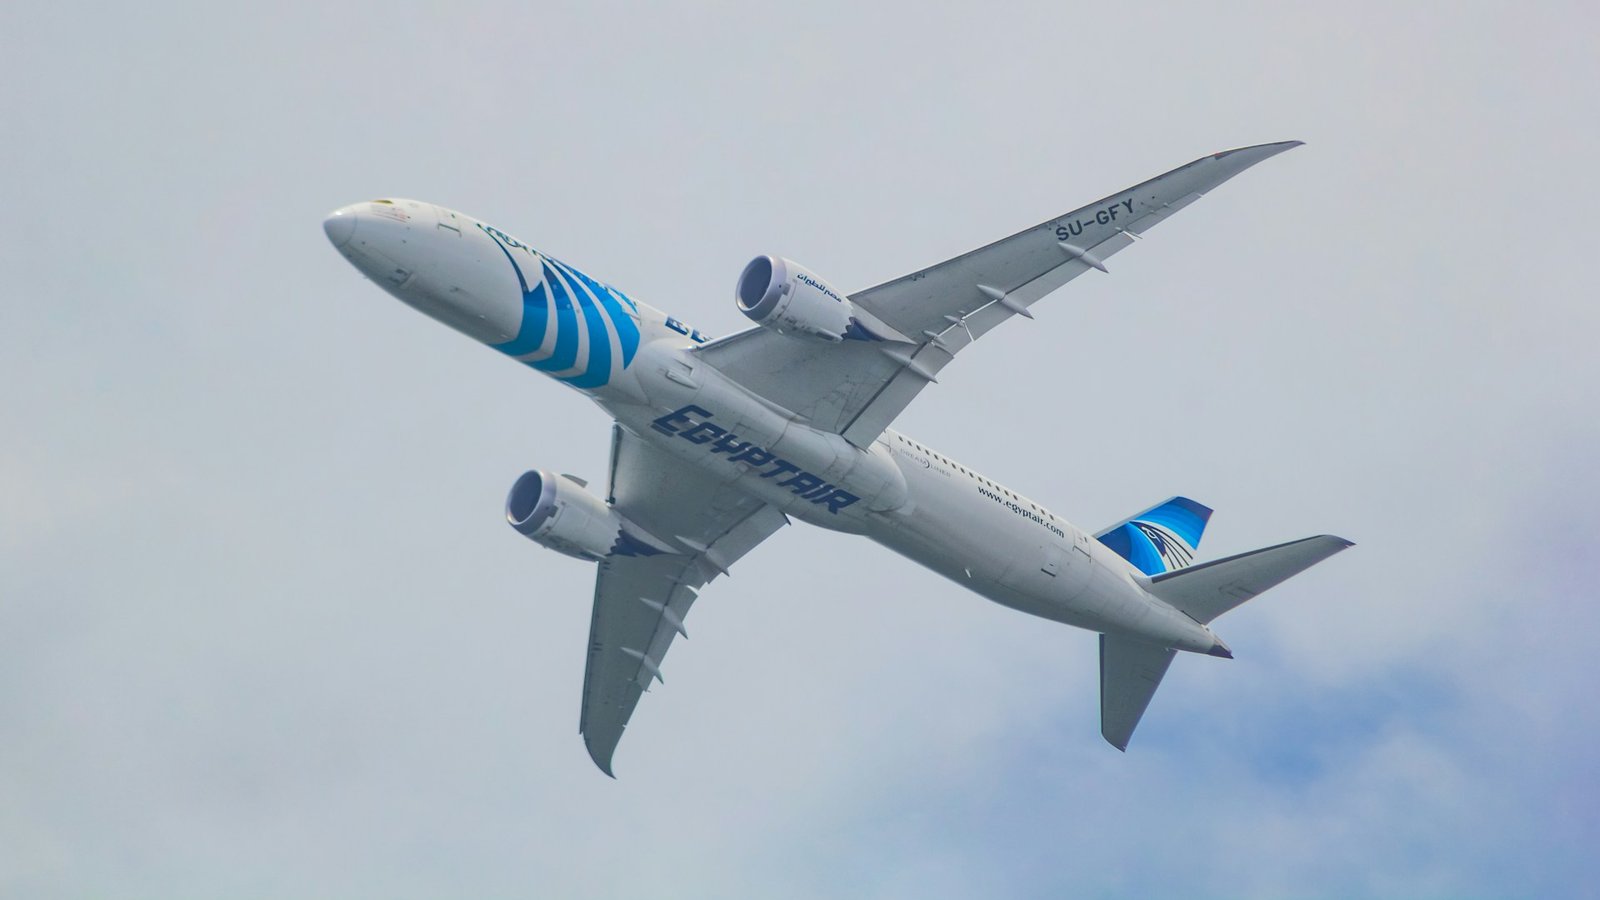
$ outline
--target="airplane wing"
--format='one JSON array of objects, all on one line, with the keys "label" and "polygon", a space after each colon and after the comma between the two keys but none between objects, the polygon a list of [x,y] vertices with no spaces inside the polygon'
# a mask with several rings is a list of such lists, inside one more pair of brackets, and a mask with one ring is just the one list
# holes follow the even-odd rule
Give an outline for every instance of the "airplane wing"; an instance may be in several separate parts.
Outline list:
[{"label": "airplane wing", "polygon": [[602,771],[612,776],[611,758],[641,694],[661,678],[661,663],[675,636],[686,635],[683,622],[700,589],[788,521],[780,511],[727,486],[656,449],[617,425],[614,429],[608,498],[622,515],[656,537],[684,548],[683,554],[658,553],[647,547],[638,550],[645,555],[613,555],[598,563],[580,726],[589,754]]},{"label": "airplane wing", "polygon": [[850,296],[851,301],[910,338],[913,342],[848,340],[836,344],[786,336],[759,327],[702,345],[696,350],[704,359],[765,398],[809,420],[815,427],[839,433],[856,446],[867,447],[961,349],[1013,315],[1031,316],[1029,306],[1089,269],[1105,270],[1104,262],[1160,221],[1254,164],[1301,144],[1293,141],[1253,146],[1214,154],[971,252]]}]

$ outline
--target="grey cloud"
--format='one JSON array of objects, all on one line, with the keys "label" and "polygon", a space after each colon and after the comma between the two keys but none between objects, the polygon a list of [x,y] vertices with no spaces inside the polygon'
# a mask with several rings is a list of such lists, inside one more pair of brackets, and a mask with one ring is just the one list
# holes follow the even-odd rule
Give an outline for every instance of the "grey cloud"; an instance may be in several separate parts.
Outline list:
[{"label": "grey cloud", "polygon": [[[1588,7],[1429,9],[1363,5],[965,10],[909,6],[429,9],[354,4],[240,12],[178,4],[132,11],[17,7],[0,29],[8,211],[0,252],[10,297],[0,346],[0,893],[28,896],[926,896],[1103,894],[1489,896],[1578,894],[1593,877],[1592,742],[1593,534],[1597,309],[1589,278],[1596,88]],[[619,752],[617,783],[592,772],[575,731],[591,573],[528,544],[498,522],[503,490],[531,464],[597,477],[605,467],[606,425],[587,403],[389,301],[330,252],[317,224],[327,210],[369,195],[423,196],[484,217],[712,333],[742,327],[728,296],[739,268],[756,253],[782,252],[850,290],[903,274],[1222,147],[1294,137],[1309,143],[1223,187],[1022,322],[996,331],[906,413],[904,429],[1093,527],[1178,491],[1218,507],[1203,552],[1221,554],[1324,530],[1349,535],[1359,547],[1219,623],[1239,660],[1181,659],[1126,757],[1098,740],[1093,637],[998,609],[866,543],[796,527],[759,549],[706,596]]]}]

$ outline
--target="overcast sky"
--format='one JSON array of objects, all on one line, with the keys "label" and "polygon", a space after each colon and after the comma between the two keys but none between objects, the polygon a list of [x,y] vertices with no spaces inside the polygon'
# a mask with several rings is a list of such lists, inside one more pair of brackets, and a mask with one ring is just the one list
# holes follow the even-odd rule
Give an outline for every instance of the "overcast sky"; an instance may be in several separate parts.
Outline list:
[{"label": "overcast sky", "polygon": [[[412,9],[396,4],[5,4],[0,10],[0,272],[0,896],[33,898],[964,897],[980,896],[1437,897],[1589,896],[1600,873],[1597,540],[1600,536],[1596,267],[1600,94],[1593,4],[1049,4],[1004,11],[923,4],[478,5]],[[853,291],[926,266],[1223,148],[1292,138],[1308,143],[1231,181],[1111,261],[973,347],[897,426],[1092,530],[1178,492],[1217,508],[1201,551],[1207,558],[1328,531],[1359,545],[1219,622],[1238,659],[1179,658],[1125,756],[1099,738],[1095,637],[996,606],[865,541],[797,525],[772,538],[707,591],[618,751],[616,782],[594,769],[576,732],[593,567],[540,549],[503,524],[503,493],[527,467],[603,477],[609,422],[583,398],[407,309],[367,282],[326,244],[319,221],[331,209],[372,196],[422,197],[481,217],[712,334],[742,328],[731,287],[746,260],[777,252]]]}]

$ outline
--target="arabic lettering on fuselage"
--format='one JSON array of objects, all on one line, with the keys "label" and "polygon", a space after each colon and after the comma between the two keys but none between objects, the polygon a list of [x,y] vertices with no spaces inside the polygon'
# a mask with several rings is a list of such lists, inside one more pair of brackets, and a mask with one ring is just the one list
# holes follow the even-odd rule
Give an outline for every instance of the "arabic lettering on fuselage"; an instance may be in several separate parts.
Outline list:
[{"label": "arabic lettering on fuselage", "polygon": [[[675,436],[704,447],[710,454],[727,454],[730,462],[743,462],[755,470],[766,468],[758,477],[766,479],[786,478],[775,482],[777,487],[787,488],[798,497],[826,507],[829,512],[836,514],[842,509],[856,502],[861,498],[828,482],[823,478],[805,471],[801,467],[754,443],[740,440],[739,436],[708,421],[714,414],[700,407],[689,405],[654,420],[650,427],[663,434]],[[701,417],[698,422],[690,416]]]},{"label": "arabic lettering on fuselage", "polygon": [[847,302],[826,285],[809,276],[804,273],[800,273],[795,276],[797,280],[821,292],[835,301],[841,303]]}]

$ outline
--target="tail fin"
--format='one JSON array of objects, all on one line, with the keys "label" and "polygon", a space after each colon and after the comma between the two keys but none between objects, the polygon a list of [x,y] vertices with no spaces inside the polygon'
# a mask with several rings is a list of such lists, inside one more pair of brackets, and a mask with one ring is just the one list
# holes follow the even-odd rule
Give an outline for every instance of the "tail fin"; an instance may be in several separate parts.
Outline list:
[{"label": "tail fin", "polygon": [[[1353,545],[1349,540],[1329,535],[1320,535],[1184,568],[1154,573],[1146,586],[1149,593],[1204,625],[1262,592]],[[1102,735],[1119,750],[1124,750],[1176,653],[1174,649],[1128,637],[1104,634],[1100,637],[1101,699]],[[1118,533],[1148,536],[1147,528],[1158,526],[1185,539],[1192,533],[1191,551],[1210,511],[1180,497],[1102,533],[1100,539],[1141,569],[1140,560],[1156,557],[1156,551],[1147,548],[1130,555],[1113,543]],[[1171,525],[1175,517],[1161,511],[1180,503],[1198,507],[1197,523],[1186,533],[1181,522]],[[1229,655],[1221,642],[1211,655]],[[1153,537],[1149,544],[1160,546]]]},{"label": "tail fin", "polygon": [[1176,653],[1173,649],[1120,636],[1101,634],[1100,640],[1101,700],[1102,733],[1105,739],[1119,750],[1125,751],[1132,734],[1139,722]]},{"label": "tail fin", "polygon": [[1174,497],[1094,535],[1100,542],[1117,553],[1146,575],[1153,576],[1190,566],[1212,510],[1188,498]]},{"label": "tail fin", "polygon": [[1151,594],[1201,623],[1206,624],[1264,591],[1353,545],[1350,541],[1331,535],[1320,535],[1224,558],[1153,576],[1147,588]]}]

